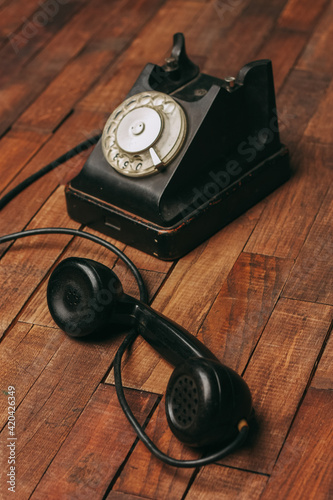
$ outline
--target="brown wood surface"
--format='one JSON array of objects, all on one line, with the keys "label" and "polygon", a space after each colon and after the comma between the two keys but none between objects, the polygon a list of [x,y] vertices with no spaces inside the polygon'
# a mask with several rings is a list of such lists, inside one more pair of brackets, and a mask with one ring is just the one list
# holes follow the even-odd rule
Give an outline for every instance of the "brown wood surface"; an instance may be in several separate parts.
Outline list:
[{"label": "brown wood surface", "polygon": [[[170,52],[173,32],[185,32],[188,53],[204,72],[220,77],[235,75],[242,65],[254,59],[271,58],[273,63],[281,139],[289,148],[293,175],[287,183],[186,256],[175,262],[164,262],[109,238],[137,264],[146,281],[152,306],[196,335],[225,363],[244,376],[252,392],[256,418],[244,448],[213,465],[194,470],[172,468],[162,464],[139,442],[122,412],[115,395],[112,361],[125,332],[116,331],[94,342],[69,339],[56,327],[46,306],[47,276],[59,261],[69,256],[85,256],[113,268],[122,280],[125,291],[138,297],[138,289],[127,267],[112,254],[92,243],[65,236],[37,237],[0,247],[0,385],[0,498],[123,500],[154,499],[331,499],[333,494],[332,418],[333,356],[332,326],[333,312],[332,220],[333,92],[333,2],[324,0],[67,0],[0,0],[0,197],[32,173],[103,128],[107,116],[123,99],[147,62],[161,63]],[[148,434],[165,452],[180,458],[196,458],[199,453],[182,445],[170,432],[165,416],[164,393],[172,367],[139,338],[124,359],[123,376],[127,396],[137,418],[146,425]],[[86,151],[29,187],[0,212],[0,234],[41,226],[81,227],[67,216],[63,185],[80,170],[90,152]],[[17,482],[15,494],[7,490],[8,454],[8,386],[16,387]]]},{"label": "brown wood surface", "polygon": [[[102,496],[118,471],[119,463],[123,462],[130,451],[136,439],[136,434],[126,423],[126,418],[119,406],[114,387],[109,385],[101,384],[96,391],[53,462],[42,479],[32,496],[35,499],[58,499],[60,490],[63,498],[73,498],[73,497],[90,499]],[[126,395],[128,401],[136,414],[141,425],[145,422],[156,401],[156,396],[127,390]],[[107,433],[108,439],[104,439]]]}]

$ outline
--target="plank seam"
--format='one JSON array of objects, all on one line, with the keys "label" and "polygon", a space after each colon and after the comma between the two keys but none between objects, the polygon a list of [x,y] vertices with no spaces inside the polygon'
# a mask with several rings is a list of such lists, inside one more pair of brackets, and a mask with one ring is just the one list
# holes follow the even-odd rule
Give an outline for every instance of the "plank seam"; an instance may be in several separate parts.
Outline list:
[{"label": "plank seam", "polygon": [[330,337],[333,327],[333,319],[328,329],[324,340],[320,349],[317,357],[315,361],[307,383],[299,402],[296,410],[293,416],[283,442],[275,460],[274,465],[272,471],[273,471],[277,463],[284,446],[291,431],[292,427],[299,412],[303,402],[310,387],[319,363],[321,359],[328,341]]},{"label": "plank seam", "polygon": [[[139,441],[140,441],[137,435],[129,451],[111,481],[103,496],[102,495],[102,500],[106,500],[108,495],[112,490],[116,482],[120,476]],[[148,415],[143,423],[142,428],[145,429],[150,421],[160,403],[162,398],[161,396],[157,396],[156,401]],[[134,390],[133,388],[128,390]]]}]

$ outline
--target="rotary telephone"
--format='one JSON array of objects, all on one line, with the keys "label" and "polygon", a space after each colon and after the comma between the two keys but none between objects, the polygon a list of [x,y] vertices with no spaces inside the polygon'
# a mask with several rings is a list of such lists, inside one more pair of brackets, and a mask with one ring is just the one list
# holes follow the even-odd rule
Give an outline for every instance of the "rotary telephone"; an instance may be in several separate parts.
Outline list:
[{"label": "rotary telephone", "polygon": [[223,80],[199,72],[199,68],[186,56],[184,34],[176,33],[171,54],[164,66],[149,64],[144,68],[125,100],[112,113],[106,123],[102,136],[81,171],[66,187],[66,198],[69,215],[75,220],[164,260],[173,260],[184,255],[268,194],[289,177],[288,149],[280,143],[277,120],[272,66],[269,60],[251,62],[243,67],[236,78],[228,77]]},{"label": "rotary telephone", "polygon": [[[276,114],[272,69],[270,60],[255,61],[243,67],[236,78],[228,77],[223,80],[200,73],[198,68],[186,55],[184,37],[179,33],[174,36],[174,44],[171,55],[164,66],[149,64],[144,68],[125,101],[116,108],[107,121],[102,136],[95,136],[34,173],[0,199],[0,210],[31,184],[93,143],[98,143],[81,171],[66,187],[68,213],[73,219],[163,259],[172,259],[182,256],[273,190],[289,177],[288,150],[280,143]],[[58,327],[72,337],[92,337],[102,330],[112,334],[119,324],[131,329],[118,350],[114,362],[116,391],[121,407],[139,437],[153,454],[168,465],[179,467],[198,467],[217,461],[235,450],[245,442],[253,414],[251,393],[245,381],[234,371],[221,363],[210,350],[183,328],[149,307],[147,290],[139,271],[130,259],[114,245],[90,233],[72,229],[51,227],[26,230],[0,237],[0,244],[35,235],[63,234],[85,238],[110,250],[126,263],[136,279],[140,293],[140,301],[123,293],[120,281],[111,269],[89,259],[71,257],[60,262],[53,271],[48,282],[47,300],[50,313]],[[193,460],[180,460],[167,455],[157,448],[137,421],[126,400],[121,377],[121,359],[139,334],[175,367],[166,392],[166,416],[171,431],[181,442],[206,450],[203,457]],[[99,306],[91,311],[91,303]]]}]

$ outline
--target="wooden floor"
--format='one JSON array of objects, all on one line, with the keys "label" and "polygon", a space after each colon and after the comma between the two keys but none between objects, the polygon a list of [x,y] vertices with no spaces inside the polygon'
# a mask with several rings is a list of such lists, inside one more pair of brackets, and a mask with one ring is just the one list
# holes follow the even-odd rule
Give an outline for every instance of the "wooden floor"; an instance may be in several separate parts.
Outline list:
[{"label": "wooden floor", "polygon": [[[48,274],[60,258],[77,255],[93,258],[116,269],[129,293],[137,294],[134,280],[121,262],[103,248],[67,237],[38,237],[1,246],[0,278],[1,440],[1,499],[169,499],[333,499],[332,476],[333,341],[331,334],[333,305],[332,236],[333,194],[332,178],[333,152],[333,3],[326,0],[46,0],[42,8],[38,0],[0,0],[0,185],[2,194],[55,157],[102,129],[107,116],[123,100],[146,62],[162,63],[171,50],[173,32],[185,32],[188,53],[204,72],[217,76],[235,75],[246,62],[269,57],[273,63],[282,141],[289,147],[293,174],[290,181],[180,261],[166,263],[118,243],[140,268],[148,285],[152,306],[200,337],[222,361],[243,375],[252,391],[258,424],[243,449],[218,463],[195,471],[170,468],[157,461],[136,438],[121,411],[115,393],[111,363],[122,338],[121,334],[100,343],[79,342],[67,337],[53,324],[47,309],[45,293]],[[172,368],[139,339],[124,369],[126,392],[133,409],[155,442],[170,454],[183,458],[198,456],[171,436],[165,418],[163,394]],[[44,226],[80,227],[65,212],[64,185],[82,166],[88,153],[83,154],[37,182],[0,212],[0,234]],[[8,490],[9,456],[8,389],[15,386],[16,408],[16,495]]]}]

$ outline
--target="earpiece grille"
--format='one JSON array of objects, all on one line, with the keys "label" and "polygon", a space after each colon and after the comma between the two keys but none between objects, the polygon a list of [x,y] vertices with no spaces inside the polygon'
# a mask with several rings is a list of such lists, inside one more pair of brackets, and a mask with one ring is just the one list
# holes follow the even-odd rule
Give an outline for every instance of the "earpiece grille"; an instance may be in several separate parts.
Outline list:
[{"label": "earpiece grille", "polygon": [[79,291],[75,288],[72,286],[68,285],[65,290],[64,298],[65,300],[66,305],[70,307],[75,307],[79,305],[81,301],[81,295]]},{"label": "earpiece grille", "polygon": [[198,390],[193,378],[187,375],[181,375],[176,381],[172,390],[171,397],[171,406],[174,418],[180,428],[186,428],[190,426],[197,417],[198,409]]}]

